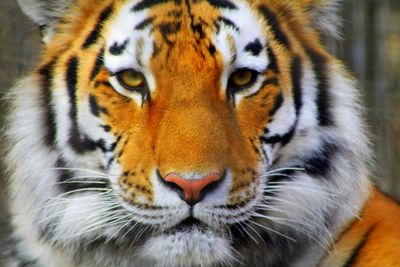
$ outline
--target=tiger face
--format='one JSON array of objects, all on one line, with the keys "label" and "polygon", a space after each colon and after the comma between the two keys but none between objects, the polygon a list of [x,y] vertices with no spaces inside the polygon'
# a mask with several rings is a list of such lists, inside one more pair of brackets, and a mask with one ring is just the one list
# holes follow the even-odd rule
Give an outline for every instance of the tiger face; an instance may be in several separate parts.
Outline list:
[{"label": "tiger face", "polygon": [[[29,120],[36,121],[32,131],[39,135],[36,171],[40,169],[41,179],[28,194],[35,196],[38,209],[30,213],[39,236],[51,244],[60,244],[75,263],[84,266],[137,266],[144,263],[157,266],[213,266],[239,264],[260,264],[266,266],[286,254],[289,260],[309,245],[326,246],[338,226],[349,219],[363,199],[363,193],[348,195],[363,180],[351,178],[355,172],[366,172],[362,159],[351,163],[345,160],[349,155],[366,154],[356,106],[351,98],[342,99],[344,94],[352,95],[352,82],[343,74],[344,70],[324,49],[319,41],[319,33],[308,10],[312,1],[262,1],[224,0],[182,1],[116,0],[74,3],[49,37],[42,63],[32,79],[37,85],[35,102],[40,114],[17,120],[16,129]],[[349,201],[355,204],[343,210],[339,209]],[[350,110],[346,116],[336,110]],[[39,184],[47,184],[47,194]],[[83,260],[81,254],[94,256]],[[357,130],[347,128],[351,122]],[[16,136],[22,140],[27,132]]]},{"label": "tiger face", "polygon": [[[273,69],[268,69],[270,61],[261,22],[255,20],[249,7],[243,4],[226,7],[225,14],[218,12],[212,4],[206,1],[190,4],[170,2],[159,4],[136,2],[124,6],[106,31],[108,35],[103,56],[104,66],[94,78],[87,97],[82,102],[88,104],[87,117],[91,116],[94,123],[110,129],[106,137],[101,137],[101,142],[109,153],[103,153],[106,171],[118,175],[117,183],[124,202],[140,210],[142,205],[165,209],[165,215],[142,222],[170,227],[191,216],[209,223],[225,223],[229,216],[243,218],[243,208],[259,197],[260,175],[268,166],[267,152],[262,147],[260,139],[264,132],[272,111],[276,108],[273,104],[282,94],[273,81],[277,75]],[[248,17],[241,25],[233,24],[232,18],[240,9]],[[253,33],[240,34],[251,25],[258,25]],[[96,127],[87,127],[87,131],[93,134],[105,131]]]}]

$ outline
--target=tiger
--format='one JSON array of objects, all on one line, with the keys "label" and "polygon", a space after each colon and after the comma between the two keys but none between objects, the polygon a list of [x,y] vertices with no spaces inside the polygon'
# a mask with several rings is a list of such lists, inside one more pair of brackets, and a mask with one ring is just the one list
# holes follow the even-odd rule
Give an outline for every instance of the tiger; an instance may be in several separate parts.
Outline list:
[{"label": "tiger", "polygon": [[18,0],[20,7],[42,30],[43,52],[34,70],[7,93],[6,100],[10,105],[3,137],[8,148],[4,157],[9,185],[9,208],[12,231],[8,266],[45,267],[180,267],[248,266],[261,267],[337,267],[400,266],[400,208],[397,202],[380,191],[372,181],[373,158],[363,115],[362,98],[355,80],[342,62],[328,52],[323,42],[325,36],[340,37],[339,1],[326,0]]}]

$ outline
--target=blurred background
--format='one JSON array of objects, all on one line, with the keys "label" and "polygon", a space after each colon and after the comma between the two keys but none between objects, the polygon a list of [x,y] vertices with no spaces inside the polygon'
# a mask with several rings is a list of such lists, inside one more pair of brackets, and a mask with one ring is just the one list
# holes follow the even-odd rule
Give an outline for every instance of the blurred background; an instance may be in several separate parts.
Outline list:
[{"label": "blurred background", "polygon": [[[343,22],[343,33],[341,41],[326,39],[327,47],[348,65],[353,74],[359,81],[360,88],[364,95],[364,101],[376,162],[374,177],[375,181],[383,190],[400,199],[400,0],[344,0],[342,12]],[[0,95],[4,94],[14,83],[17,79],[30,71],[38,58],[41,47],[39,30],[21,13],[14,0],[0,0]],[[7,233],[7,213],[4,208],[5,203],[4,178],[0,176],[0,249],[2,239]],[[5,115],[4,102],[0,109],[0,124]]]}]

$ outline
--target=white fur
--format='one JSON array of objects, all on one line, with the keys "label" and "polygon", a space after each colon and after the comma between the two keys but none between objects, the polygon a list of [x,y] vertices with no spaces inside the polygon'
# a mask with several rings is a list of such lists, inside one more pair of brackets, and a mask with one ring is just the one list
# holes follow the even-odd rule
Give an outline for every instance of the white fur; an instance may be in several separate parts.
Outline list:
[{"label": "white fur", "polygon": [[338,11],[340,4],[341,0],[321,0],[321,3],[316,4],[310,8],[311,16],[316,27],[320,29],[324,33],[331,36],[339,39],[341,35],[339,29],[342,24],[342,19],[338,15]]},{"label": "white fur", "polygon": [[[231,246],[227,238],[216,235],[214,231],[202,231],[196,228],[195,228],[187,232],[178,232],[174,234],[166,234],[156,238],[152,238],[148,241],[146,243],[142,250],[142,254],[154,262],[154,266],[172,266],[181,267],[188,266],[188,262],[193,262],[200,263],[197,265],[203,267],[212,266],[216,261],[225,262],[234,262],[235,258],[235,255],[233,255]],[[159,253],[154,253],[156,251]]]}]

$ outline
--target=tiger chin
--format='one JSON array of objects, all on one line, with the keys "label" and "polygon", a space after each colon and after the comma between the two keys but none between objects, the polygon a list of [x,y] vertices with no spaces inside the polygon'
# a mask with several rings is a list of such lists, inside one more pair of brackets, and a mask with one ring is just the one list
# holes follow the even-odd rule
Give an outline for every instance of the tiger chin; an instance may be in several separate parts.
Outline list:
[{"label": "tiger chin", "polygon": [[327,52],[320,40],[323,34],[337,36],[337,1],[298,0],[156,0],[18,0],[20,8],[42,28],[44,51],[33,72],[11,89],[7,98],[10,106],[4,138],[8,148],[4,161],[8,167],[9,187],[9,207],[13,232],[10,241],[9,266],[57,267],[212,266],[399,266],[400,259],[399,205],[376,189],[370,181],[371,154],[364,128],[360,98],[355,82],[342,64]]}]

